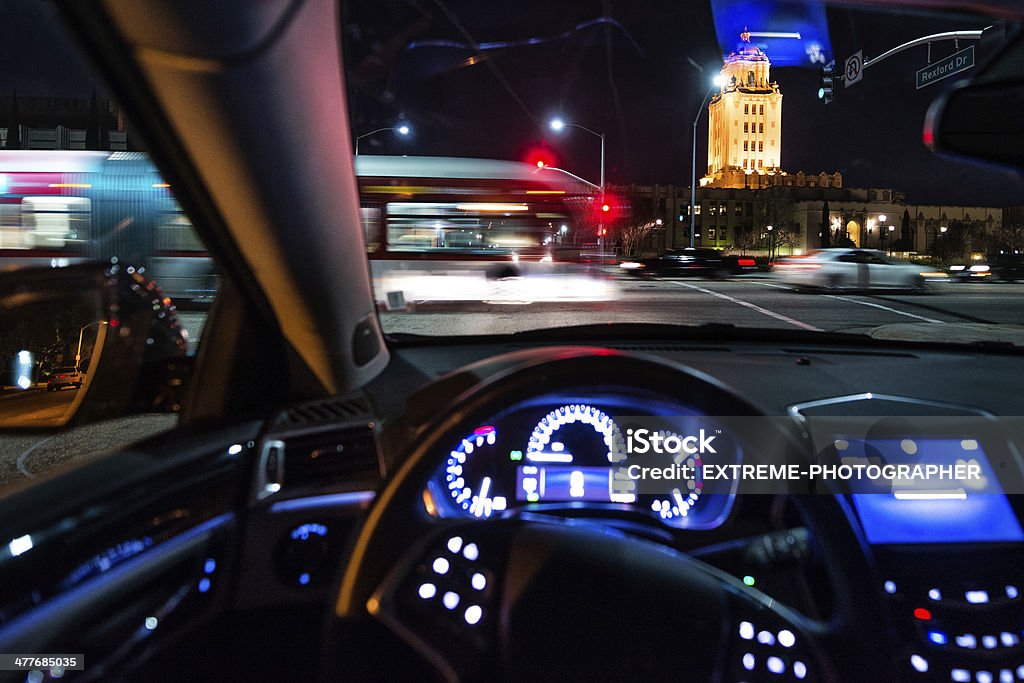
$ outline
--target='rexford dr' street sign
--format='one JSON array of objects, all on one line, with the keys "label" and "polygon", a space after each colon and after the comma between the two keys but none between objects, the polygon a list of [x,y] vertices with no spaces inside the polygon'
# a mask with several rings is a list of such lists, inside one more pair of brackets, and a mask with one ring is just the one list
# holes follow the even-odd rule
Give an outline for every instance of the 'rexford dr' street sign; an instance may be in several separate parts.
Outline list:
[{"label": "'rexford dr' street sign", "polygon": [[916,77],[917,89],[921,88],[975,66],[974,46],[972,45],[924,68],[917,71]]}]

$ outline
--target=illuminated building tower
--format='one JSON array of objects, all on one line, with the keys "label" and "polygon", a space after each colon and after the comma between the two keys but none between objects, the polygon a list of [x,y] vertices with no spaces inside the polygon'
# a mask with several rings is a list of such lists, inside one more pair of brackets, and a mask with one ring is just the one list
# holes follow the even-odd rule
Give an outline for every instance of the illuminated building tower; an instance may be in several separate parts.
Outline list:
[{"label": "illuminated building tower", "polygon": [[750,43],[750,34],[744,31],[737,49],[726,59],[721,71],[723,84],[709,104],[709,134],[707,175],[700,184],[721,187],[757,187],[762,185],[759,179],[748,176],[780,173],[782,95],[777,84],[770,81],[770,61],[762,50]]}]

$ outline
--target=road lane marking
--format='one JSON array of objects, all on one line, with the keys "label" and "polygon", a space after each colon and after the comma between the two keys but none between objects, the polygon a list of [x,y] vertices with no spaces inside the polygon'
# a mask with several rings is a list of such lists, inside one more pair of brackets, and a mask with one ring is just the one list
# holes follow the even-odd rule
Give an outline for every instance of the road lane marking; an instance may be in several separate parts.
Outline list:
[{"label": "road lane marking", "polygon": [[903,311],[883,305],[872,302],[831,295],[823,295],[829,298],[872,307],[880,309],[922,321],[932,323],[943,324],[946,322],[940,320],[926,317]]},{"label": "road lane marking", "polygon": [[[835,295],[825,294],[820,296],[825,296],[833,299],[877,308],[908,317],[930,323],[945,324],[945,321],[935,319],[926,317],[903,311],[883,305],[872,302],[864,301]],[[792,288],[771,283],[759,282],[753,282],[759,285],[781,289],[791,290]]]},{"label": "road lane marking", "polygon": [[805,330],[817,332],[823,331],[822,329],[789,317],[761,307],[757,305],[719,292],[683,282],[674,282],[674,284],[696,290],[731,302],[740,305],[768,316]]}]

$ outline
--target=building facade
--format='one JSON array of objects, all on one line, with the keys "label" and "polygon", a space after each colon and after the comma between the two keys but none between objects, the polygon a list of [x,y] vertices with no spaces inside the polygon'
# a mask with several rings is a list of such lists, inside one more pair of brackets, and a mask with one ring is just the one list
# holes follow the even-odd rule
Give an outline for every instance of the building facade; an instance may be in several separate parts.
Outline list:
[{"label": "building facade", "polygon": [[781,132],[782,96],[777,83],[770,80],[770,61],[763,51],[749,42],[750,35],[745,32],[741,36],[742,42],[726,60],[721,70],[722,85],[709,104],[709,132],[707,173],[701,184],[725,187],[743,187],[749,183],[745,175],[773,175],[781,171]]}]

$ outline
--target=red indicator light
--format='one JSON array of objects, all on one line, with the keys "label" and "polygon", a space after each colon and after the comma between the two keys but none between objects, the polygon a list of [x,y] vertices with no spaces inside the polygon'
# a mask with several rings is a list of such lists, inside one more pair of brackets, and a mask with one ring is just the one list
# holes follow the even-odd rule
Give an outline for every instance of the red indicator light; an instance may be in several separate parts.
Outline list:
[{"label": "red indicator light", "polygon": [[484,435],[489,434],[495,431],[495,428],[492,426],[482,426],[474,430],[474,434],[479,435]]},{"label": "red indicator light", "polygon": [[932,618],[932,614],[929,609],[923,608],[916,608],[913,613],[915,618],[926,621],[930,621]]}]

